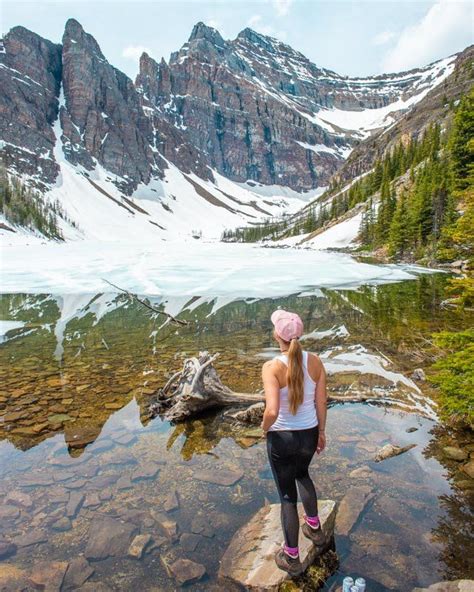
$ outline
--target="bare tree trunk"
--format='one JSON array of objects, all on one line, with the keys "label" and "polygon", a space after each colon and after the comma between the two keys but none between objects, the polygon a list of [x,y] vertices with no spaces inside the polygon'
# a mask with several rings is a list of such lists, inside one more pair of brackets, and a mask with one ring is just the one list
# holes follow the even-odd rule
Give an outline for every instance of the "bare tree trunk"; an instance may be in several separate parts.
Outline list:
[{"label": "bare tree trunk", "polygon": [[218,353],[211,356],[207,351],[200,352],[198,357],[189,358],[185,360],[182,370],[174,374],[163,388],[158,390],[150,407],[150,412],[152,416],[160,415],[165,419],[173,421],[180,421],[210,408],[244,404],[250,405],[257,402],[264,401],[264,393],[236,393],[222,383],[213,365],[214,360],[218,357]]}]

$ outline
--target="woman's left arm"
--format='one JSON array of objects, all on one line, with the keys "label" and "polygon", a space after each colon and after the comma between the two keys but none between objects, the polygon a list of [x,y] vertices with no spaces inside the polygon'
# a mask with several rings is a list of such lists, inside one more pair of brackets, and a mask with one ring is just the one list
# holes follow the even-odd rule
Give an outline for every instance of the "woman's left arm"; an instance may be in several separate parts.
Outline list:
[{"label": "woman's left arm", "polygon": [[266,433],[276,420],[279,412],[280,398],[280,386],[277,378],[273,371],[272,362],[266,362],[262,368],[262,378],[265,396],[265,409],[261,426],[264,432]]}]

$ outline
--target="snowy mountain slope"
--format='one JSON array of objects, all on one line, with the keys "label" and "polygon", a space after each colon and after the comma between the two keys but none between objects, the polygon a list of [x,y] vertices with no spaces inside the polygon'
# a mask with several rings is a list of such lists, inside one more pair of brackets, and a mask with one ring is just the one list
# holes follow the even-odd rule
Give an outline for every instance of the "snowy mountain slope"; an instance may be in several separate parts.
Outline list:
[{"label": "snowy mountain slope", "polygon": [[[86,33],[76,20],[68,20],[61,44],[55,44],[21,27],[15,27],[3,38],[0,55],[0,107],[4,116],[0,121],[0,153],[9,172],[44,192],[51,201],[57,201],[75,227],[59,220],[65,239],[115,240],[128,236],[165,239],[180,234],[219,238],[223,229],[257,223],[265,218],[295,213],[309,201],[321,195],[329,179],[350,159],[355,145],[366,142],[415,109],[431,91],[451,76],[456,55],[408,72],[363,78],[348,78],[313,64],[305,56],[275,39],[245,29],[233,40],[224,40],[216,30],[198,22],[184,47],[159,64],[144,53],[140,61],[140,71],[135,84],[107,61],[94,37]],[[14,234],[0,227],[1,241],[23,240],[21,231]]]}]

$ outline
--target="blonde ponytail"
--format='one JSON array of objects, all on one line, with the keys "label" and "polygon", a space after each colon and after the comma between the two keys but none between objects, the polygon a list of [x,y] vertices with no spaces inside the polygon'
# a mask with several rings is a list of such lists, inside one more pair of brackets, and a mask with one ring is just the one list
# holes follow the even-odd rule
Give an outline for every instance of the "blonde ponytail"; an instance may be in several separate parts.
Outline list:
[{"label": "blonde ponytail", "polygon": [[294,338],[290,342],[288,353],[288,362],[287,377],[288,395],[289,409],[292,414],[295,415],[299,406],[302,404],[304,396],[304,383],[303,358],[302,349],[298,339]]}]

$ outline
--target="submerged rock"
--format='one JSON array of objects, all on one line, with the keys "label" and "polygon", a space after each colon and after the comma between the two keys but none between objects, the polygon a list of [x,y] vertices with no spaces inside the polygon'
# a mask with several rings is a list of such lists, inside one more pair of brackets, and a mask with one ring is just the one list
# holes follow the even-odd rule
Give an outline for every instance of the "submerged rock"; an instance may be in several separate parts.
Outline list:
[{"label": "submerged rock", "polygon": [[38,544],[47,542],[48,538],[45,532],[39,530],[34,531],[30,531],[24,534],[14,537],[13,541],[19,548],[32,546]]},{"label": "submerged rock", "polygon": [[375,462],[380,462],[387,459],[392,457],[397,456],[408,451],[416,446],[416,444],[412,444],[402,447],[390,444],[387,444],[381,448],[376,454],[374,458]]},{"label": "submerged rock", "polygon": [[[240,528],[232,539],[222,558],[218,577],[244,587],[247,590],[263,591],[272,590],[276,591],[283,582],[289,579],[289,574],[279,569],[274,560],[274,555],[281,545],[283,538],[280,520],[280,504],[267,504],[260,509],[247,524]],[[333,537],[336,514],[336,503],[331,500],[319,500],[319,513],[326,542],[323,546],[317,547],[308,539],[301,534],[299,543],[300,549],[300,557],[305,570],[327,547]],[[297,504],[301,523],[304,521],[302,504]]]},{"label": "submerged rock", "polygon": [[199,469],[193,473],[193,478],[211,483],[225,486],[229,486],[233,485],[243,477],[243,472],[240,470],[218,469],[212,470]]},{"label": "submerged rock", "polygon": [[23,592],[32,588],[28,581],[26,571],[9,564],[2,564],[0,567],[0,590],[7,592]]},{"label": "submerged rock", "polygon": [[2,538],[0,538],[0,560],[4,559],[11,556],[15,554],[17,550],[17,546],[13,543],[12,542]]},{"label": "submerged rock", "polygon": [[179,508],[179,501],[176,490],[174,489],[170,491],[165,500],[163,506],[166,512],[169,512]]},{"label": "submerged rock", "polygon": [[206,571],[205,567],[203,565],[187,559],[178,559],[168,567],[179,584],[194,582],[202,578]]},{"label": "submerged rock", "polygon": [[33,569],[30,575],[29,580],[33,587],[42,590],[50,592],[59,592],[61,589],[64,577],[69,563],[65,561],[57,562],[42,562],[34,565]]},{"label": "submerged rock", "polygon": [[146,548],[152,540],[151,535],[147,534],[143,534],[141,535],[137,535],[133,540],[129,548],[128,553],[129,556],[136,559],[141,559],[144,553]]},{"label": "submerged rock", "polygon": [[362,485],[355,487],[351,487],[342,500],[337,511],[336,524],[336,532],[341,535],[347,536],[350,532],[368,503],[374,496],[372,487],[367,485]]},{"label": "submerged rock", "polygon": [[66,516],[70,518],[75,517],[81,506],[85,498],[84,494],[77,492],[72,492],[66,507]]},{"label": "submerged rock", "polygon": [[80,556],[71,560],[70,562],[64,578],[62,590],[67,591],[79,588],[91,577],[94,572],[94,570],[89,563],[84,557]]},{"label": "submerged rock", "polygon": [[474,479],[474,459],[468,462],[461,467],[461,470],[465,473],[471,478]]},{"label": "submerged rock", "polygon": [[443,452],[444,456],[450,459],[458,461],[462,461],[468,459],[468,453],[460,448],[453,446],[447,446],[443,448]]},{"label": "submerged rock", "polygon": [[52,524],[52,528],[57,531],[62,532],[68,531],[72,528],[72,524],[70,519],[69,518],[64,516]]},{"label": "submerged rock", "polygon": [[94,560],[98,560],[105,559],[110,556],[122,556],[126,555],[132,538],[136,531],[136,527],[132,524],[120,522],[111,518],[106,518],[100,521],[92,523],[89,533],[89,539],[84,554],[87,559]]}]

